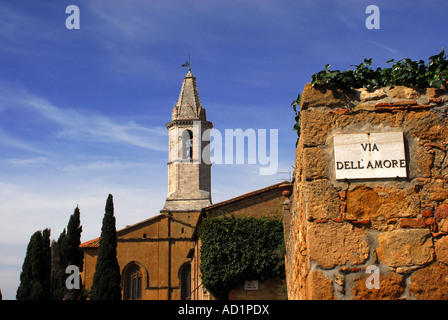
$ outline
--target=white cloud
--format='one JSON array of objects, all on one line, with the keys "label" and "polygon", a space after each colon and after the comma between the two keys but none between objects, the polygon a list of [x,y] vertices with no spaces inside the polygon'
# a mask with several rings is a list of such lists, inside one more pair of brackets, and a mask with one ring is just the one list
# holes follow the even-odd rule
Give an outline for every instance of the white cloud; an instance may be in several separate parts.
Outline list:
[{"label": "white cloud", "polygon": [[[29,93],[24,90],[13,90],[2,87],[0,91],[8,96],[2,98],[0,107],[4,109],[15,107],[19,107],[33,110],[43,117],[63,128],[56,135],[60,138],[106,142],[121,143],[155,151],[166,151],[166,137],[167,133],[165,127],[146,127],[139,125],[133,121],[123,122],[119,122],[104,115],[81,109],[70,109],[56,106],[45,99]],[[38,152],[38,150],[14,138],[7,136],[4,132],[0,130],[0,141],[18,148]]]},{"label": "white cloud", "polygon": [[45,152],[33,146],[28,143],[16,138],[11,136],[7,134],[0,128],[0,144],[2,144],[18,149],[22,150],[36,153],[45,154]]},{"label": "white cloud", "polygon": [[389,52],[395,55],[399,54],[400,52],[397,50],[391,47],[376,41],[369,40],[369,42]]},{"label": "white cloud", "polygon": [[35,157],[33,158],[15,158],[5,159],[2,161],[6,164],[19,167],[23,167],[26,166],[26,167],[42,165],[51,164],[53,163],[46,157]]}]

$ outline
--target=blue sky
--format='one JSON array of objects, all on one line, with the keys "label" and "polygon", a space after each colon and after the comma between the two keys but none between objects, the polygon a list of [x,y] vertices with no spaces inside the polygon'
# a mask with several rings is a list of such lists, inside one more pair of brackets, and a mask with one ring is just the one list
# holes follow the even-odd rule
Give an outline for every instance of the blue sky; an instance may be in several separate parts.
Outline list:
[{"label": "blue sky", "polygon": [[[386,67],[385,60],[408,57],[415,60],[427,58],[447,46],[448,4],[445,0],[415,1],[290,1],[272,0],[234,1],[72,0],[43,1],[27,0],[2,1],[0,5],[0,214],[0,286],[4,299],[14,299],[27,244],[32,233],[47,227],[52,229],[52,240],[58,237],[76,206],[80,206],[83,229],[82,241],[99,236],[107,194],[114,194],[117,229],[158,214],[163,205],[167,190],[167,132],[165,125],[170,119],[172,107],[176,103],[186,70],[180,67],[191,53],[192,73],[196,76],[201,100],[209,119],[218,130],[242,128],[279,129],[279,171],[293,171],[295,134],[292,130],[294,115],[290,105],[312,76],[330,62],[333,69],[344,70],[366,58],[373,58],[374,67]],[[259,176],[257,165],[213,165],[212,170],[212,198],[214,203],[287,179],[289,174]],[[376,4],[380,10],[380,30],[368,30],[365,25],[367,5]],[[65,7],[76,4],[80,11],[80,30],[67,30]]]}]

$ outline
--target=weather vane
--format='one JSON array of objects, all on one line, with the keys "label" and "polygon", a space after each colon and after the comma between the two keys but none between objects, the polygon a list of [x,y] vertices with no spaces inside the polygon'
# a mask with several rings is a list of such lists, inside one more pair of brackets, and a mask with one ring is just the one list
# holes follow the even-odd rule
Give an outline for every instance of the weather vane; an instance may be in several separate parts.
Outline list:
[{"label": "weather vane", "polygon": [[182,64],[181,67],[187,67],[189,72],[190,70],[191,72],[190,61],[190,55],[189,53],[188,60],[184,63],[186,64]]}]

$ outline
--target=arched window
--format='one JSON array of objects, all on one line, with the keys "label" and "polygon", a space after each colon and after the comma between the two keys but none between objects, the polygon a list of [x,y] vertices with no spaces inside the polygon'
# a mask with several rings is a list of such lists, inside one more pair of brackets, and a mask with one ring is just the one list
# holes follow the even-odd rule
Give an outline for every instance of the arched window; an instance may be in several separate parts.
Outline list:
[{"label": "arched window", "polygon": [[188,263],[182,267],[181,274],[181,298],[182,300],[186,300],[190,298],[191,290],[191,265]]},{"label": "arched window", "polygon": [[142,297],[142,273],[140,267],[135,264],[128,268],[126,272],[125,279],[125,299],[128,300],[134,300],[141,299]]},{"label": "arched window", "polygon": [[189,160],[193,159],[193,134],[191,130],[184,130],[182,133],[182,159],[189,159]]}]

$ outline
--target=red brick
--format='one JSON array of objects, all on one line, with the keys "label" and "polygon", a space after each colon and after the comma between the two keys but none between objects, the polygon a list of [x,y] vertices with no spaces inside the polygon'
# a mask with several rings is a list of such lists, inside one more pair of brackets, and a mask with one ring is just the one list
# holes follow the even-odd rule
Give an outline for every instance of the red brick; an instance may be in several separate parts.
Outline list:
[{"label": "red brick", "polygon": [[378,107],[393,107],[393,104],[389,103],[379,103],[375,105],[376,109]]},{"label": "red brick", "polygon": [[412,110],[424,109],[428,109],[434,107],[431,105],[413,105],[409,107]]},{"label": "red brick", "polygon": [[427,217],[425,218],[433,217],[434,215],[433,211],[429,209],[424,209],[426,210],[422,210],[421,213],[422,217]]},{"label": "red brick", "polygon": [[438,222],[442,219],[448,217],[448,204],[443,204],[437,207],[436,206],[435,213],[435,217],[437,222]]},{"label": "red brick", "polygon": [[353,224],[359,226],[366,226],[370,225],[370,220],[368,219],[364,220],[355,220],[350,222]]},{"label": "red brick", "polygon": [[431,98],[430,97],[429,102],[434,103],[438,103],[442,102],[442,99],[440,98]]},{"label": "red brick", "polygon": [[425,228],[426,226],[425,220],[420,218],[403,218],[405,219],[400,219],[400,227],[403,228]]}]

